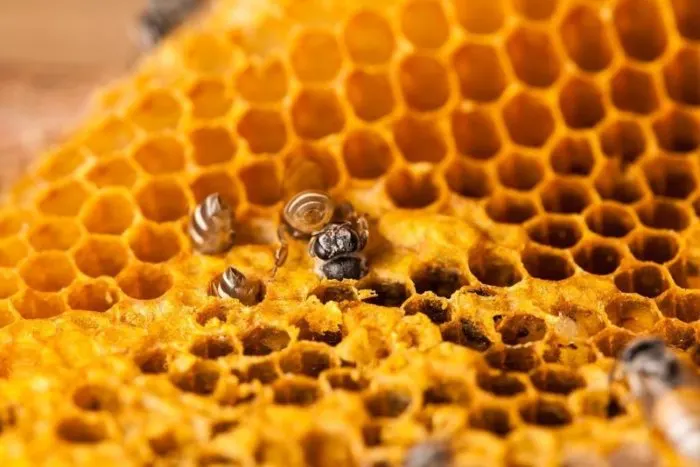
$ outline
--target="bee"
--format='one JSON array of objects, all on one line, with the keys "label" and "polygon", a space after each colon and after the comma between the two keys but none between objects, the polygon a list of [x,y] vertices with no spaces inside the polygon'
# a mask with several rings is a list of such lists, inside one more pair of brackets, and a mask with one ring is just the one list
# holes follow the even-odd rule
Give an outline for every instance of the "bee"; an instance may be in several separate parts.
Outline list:
[{"label": "bee", "polygon": [[310,256],[316,260],[315,272],[325,279],[358,279],[367,274],[366,260],[361,253],[367,243],[369,236],[369,226],[365,217],[357,213],[349,202],[337,204],[324,192],[311,190],[299,193],[290,199],[283,210],[281,223],[278,233],[280,245],[275,256],[275,271],[286,261],[288,250],[288,237],[308,240],[308,249]]},{"label": "bee", "polygon": [[402,467],[451,467],[453,464],[453,453],[451,447],[447,442],[440,440],[428,440],[419,443],[410,448],[407,452],[402,463]]},{"label": "bee", "polygon": [[206,254],[217,254],[229,250],[233,245],[235,237],[235,231],[233,225],[233,210],[222,198],[218,193],[213,193],[205,198],[195,209],[190,219],[188,227],[188,232],[195,248],[200,252]]},{"label": "bee", "polygon": [[147,6],[141,14],[138,20],[138,31],[140,44],[143,49],[147,50],[155,46],[179,26],[204,3],[204,0],[149,0]]},{"label": "bee", "polygon": [[700,379],[694,370],[681,362],[677,356],[659,338],[645,337],[633,341],[625,348],[610,375],[611,382],[625,377],[630,387],[631,394],[640,404],[647,418],[666,438],[673,447],[682,455],[695,461],[700,461]]},{"label": "bee", "polygon": [[248,278],[239,270],[229,265],[222,274],[216,276],[211,282],[209,286],[209,291],[210,295],[220,298],[225,298],[238,299],[244,306],[252,306],[260,302],[264,297],[264,285],[258,280]]}]

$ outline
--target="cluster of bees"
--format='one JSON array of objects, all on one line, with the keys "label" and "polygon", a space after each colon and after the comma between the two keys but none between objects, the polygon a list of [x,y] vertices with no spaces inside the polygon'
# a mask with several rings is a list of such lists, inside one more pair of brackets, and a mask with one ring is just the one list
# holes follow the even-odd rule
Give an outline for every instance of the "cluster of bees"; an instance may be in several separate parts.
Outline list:
[{"label": "cluster of bees", "polygon": [[[272,278],[287,259],[290,238],[308,242],[308,253],[315,261],[315,271],[321,278],[334,280],[359,279],[368,272],[366,260],[362,252],[369,238],[369,227],[366,217],[357,213],[349,202],[336,203],[325,192],[309,190],[299,193],[291,198],[284,208],[278,230],[279,246],[275,254],[275,264],[271,274]],[[235,238],[233,211],[217,192],[206,197],[195,209],[190,219],[188,230],[194,248],[204,254],[220,254],[232,248]],[[264,292],[261,281],[248,278],[232,265],[210,283],[209,292],[216,297],[238,299],[245,305],[251,305],[260,301]]]}]

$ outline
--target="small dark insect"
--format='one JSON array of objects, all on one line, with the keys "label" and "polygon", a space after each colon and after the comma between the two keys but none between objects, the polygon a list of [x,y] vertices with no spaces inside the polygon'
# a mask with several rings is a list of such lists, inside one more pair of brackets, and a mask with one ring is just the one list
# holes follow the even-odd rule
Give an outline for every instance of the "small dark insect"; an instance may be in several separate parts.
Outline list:
[{"label": "small dark insect", "polygon": [[229,266],[223,273],[215,277],[211,282],[209,286],[209,294],[221,298],[225,298],[238,299],[244,306],[252,306],[260,302],[264,295],[263,285],[260,281],[248,278],[236,268]]},{"label": "small dark insect", "polygon": [[350,203],[344,202],[336,205],[325,192],[309,190],[297,194],[287,203],[283,211],[282,222],[278,231],[280,246],[275,256],[275,272],[286,261],[288,248],[288,236],[299,239],[309,239],[309,255],[317,260],[315,271],[322,277],[329,279],[358,279],[367,274],[366,262],[361,252],[366,246],[369,235],[369,228],[366,218],[356,212]]},{"label": "small dark insect", "polygon": [[625,348],[610,375],[611,382],[625,377],[629,385],[631,393],[640,404],[649,422],[657,428],[680,454],[696,461],[700,461],[700,379],[695,371],[683,363],[659,338],[645,337],[633,341]]},{"label": "small dark insect", "polygon": [[446,441],[428,440],[415,445],[408,450],[403,460],[402,467],[451,467],[453,464],[453,454],[450,446]]},{"label": "small dark insect", "polygon": [[217,192],[208,196],[196,207],[190,219],[188,230],[189,235],[195,248],[200,252],[206,254],[217,254],[229,250],[233,245],[235,235],[235,231],[233,227],[233,213],[231,208],[222,198]]},{"label": "small dark insect", "polygon": [[139,18],[138,26],[139,40],[143,49],[147,50],[156,45],[178,27],[193,13],[204,3],[204,0],[149,0],[147,6],[141,14]]}]

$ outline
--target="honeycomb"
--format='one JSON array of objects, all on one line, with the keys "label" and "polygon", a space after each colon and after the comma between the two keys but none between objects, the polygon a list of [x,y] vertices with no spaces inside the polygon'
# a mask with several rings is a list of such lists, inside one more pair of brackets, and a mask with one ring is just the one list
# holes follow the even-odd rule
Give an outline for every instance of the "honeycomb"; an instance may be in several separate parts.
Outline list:
[{"label": "honeycomb", "polygon": [[[700,3],[694,0],[221,0],[143,59],[131,73],[96,95],[85,123],[38,160],[36,167],[11,189],[0,215],[0,465],[398,466],[411,447],[428,439],[449,439],[458,466],[678,465],[679,459],[647,425],[623,385],[608,386],[608,375],[618,351],[637,334],[659,335],[689,362],[700,363],[700,221],[697,150],[700,143]],[[276,246],[275,232],[282,204],[297,191],[314,188],[351,201],[370,218],[369,275],[358,281],[333,282],[317,278],[302,241],[292,241],[289,259],[272,281],[268,279]],[[196,204],[215,191],[236,209],[237,241],[231,252],[217,256],[195,254],[185,233],[188,216]],[[266,283],[264,299],[252,307],[208,296],[208,282],[230,264]]]}]

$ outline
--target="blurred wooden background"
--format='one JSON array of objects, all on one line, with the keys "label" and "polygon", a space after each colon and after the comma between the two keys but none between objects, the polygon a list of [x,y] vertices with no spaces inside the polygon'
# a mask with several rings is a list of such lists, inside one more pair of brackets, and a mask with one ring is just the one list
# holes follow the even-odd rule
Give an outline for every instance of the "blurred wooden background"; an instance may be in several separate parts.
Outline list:
[{"label": "blurred wooden background", "polygon": [[125,72],[128,62],[135,52],[129,31],[146,0],[0,0],[0,189],[4,188],[9,180],[15,177],[41,148],[50,142],[55,134],[79,118],[86,101],[94,88]]}]

